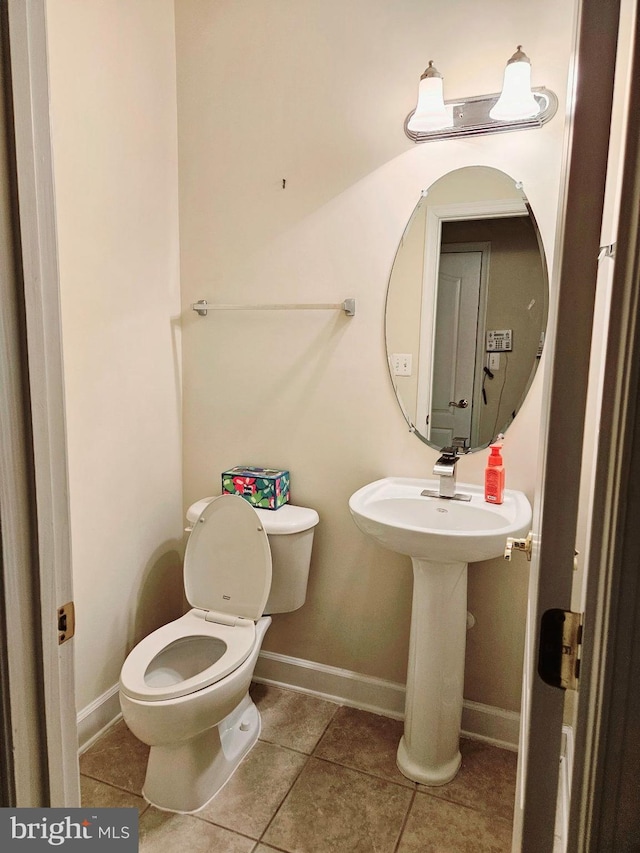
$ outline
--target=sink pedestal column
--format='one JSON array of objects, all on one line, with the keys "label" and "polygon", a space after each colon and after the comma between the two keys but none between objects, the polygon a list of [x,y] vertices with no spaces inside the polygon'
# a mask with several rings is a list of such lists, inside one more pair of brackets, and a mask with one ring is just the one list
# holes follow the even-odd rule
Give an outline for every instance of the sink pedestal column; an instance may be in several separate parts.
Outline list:
[{"label": "sink pedestal column", "polygon": [[467,603],[467,563],[440,563],[412,557],[414,579],[409,658],[406,692],[404,734],[398,747],[397,764],[402,773],[414,781],[433,786],[443,785],[452,780],[460,767],[459,735],[462,715]]}]

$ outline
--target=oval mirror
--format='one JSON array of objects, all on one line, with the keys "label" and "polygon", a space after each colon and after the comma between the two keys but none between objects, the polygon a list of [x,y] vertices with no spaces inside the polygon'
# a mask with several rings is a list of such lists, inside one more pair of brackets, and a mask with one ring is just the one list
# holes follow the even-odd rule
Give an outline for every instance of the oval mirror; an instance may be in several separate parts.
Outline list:
[{"label": "oval mirror", "polygon": [[456,443],[470,451],[486,447],[500,433],[504,433],[519,410],[533,379],[542,353],[548,310],[548,284],[545,258],[539,232],[521,185],[500,170],[478,166],[462,168],[445,175],[424,191],[403,233],[390,275],[385,312],[385,331],[388,365],[398,402],[410,428],[425,442],[437,450]]}]

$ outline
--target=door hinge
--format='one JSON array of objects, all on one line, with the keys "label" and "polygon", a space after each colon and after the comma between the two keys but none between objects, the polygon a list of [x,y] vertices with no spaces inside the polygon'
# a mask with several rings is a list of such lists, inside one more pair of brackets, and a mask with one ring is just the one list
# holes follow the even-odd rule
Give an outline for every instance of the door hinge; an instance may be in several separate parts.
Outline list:
[{"label": "door hinge", "polygon": [[580,654],[583,632],[583,614],[555,608],[547,611],[543,614],[540,625],[538,668],[538,673],[545,683],[561,689],[578,690],[580,673]]},{"label": "door hinge", "polygon": [[74,637],[75,627],[75,611],[74,602],[72,601],[57,608],[58,638],[59,645]]}]

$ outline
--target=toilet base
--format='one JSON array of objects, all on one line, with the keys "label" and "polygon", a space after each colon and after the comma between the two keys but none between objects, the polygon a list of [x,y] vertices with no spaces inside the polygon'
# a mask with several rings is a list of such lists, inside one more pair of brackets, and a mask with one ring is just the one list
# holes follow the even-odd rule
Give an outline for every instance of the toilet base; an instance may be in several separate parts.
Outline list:
[{"label": "toilet base", "polygon": [[172,812],[191,813],[200,810],[217,794],[258,739],[261,727],[259,712],[247,692],[235,709],[216,726],[206,730],[190,740],[171,745],[151,746],[146,775],[142,793],[146,800],[158,808]]}]

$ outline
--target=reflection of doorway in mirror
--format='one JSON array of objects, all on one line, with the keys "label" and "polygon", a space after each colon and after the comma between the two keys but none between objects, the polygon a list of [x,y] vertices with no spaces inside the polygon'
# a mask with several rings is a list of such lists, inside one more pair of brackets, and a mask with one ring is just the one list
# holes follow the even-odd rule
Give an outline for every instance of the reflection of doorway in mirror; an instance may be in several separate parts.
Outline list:
[{"label": "reflection of doorway in mirror", "polygon": [[486,241],[491,245],[491,262],[489,272],[483,330],[509,330],[511,334],[511,349],[501,354],[498,367],[491,369],[493,379],[484,374],[483,367],[488,365],[487,341],[476,350],[476,378],[480,383],[475,385],[474,400],[478,423],[477,446],[486,445],[509,425],[521,403],[523,392],[530,382],[535,368],[540,332],[543,327],[544,294],[539,248],[533,225],[528,217],[501,217],[466,221],[451,221],[442,223],[442,241],[452,248],[466,248],[469,242]]},{"label": "reflection of doorway in mirror", "polygon": [[429,415],[429,440],[442,447],[450,446],[455,438],[464,438],[467,446],[475,447],[478,443],[480,413],[479,409],[482,386],[482,363],[487,274],[489,266],[490,243],[441,246],[436,305],[431,408]]}]

